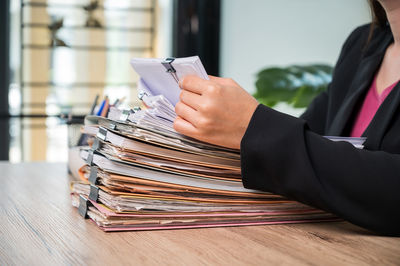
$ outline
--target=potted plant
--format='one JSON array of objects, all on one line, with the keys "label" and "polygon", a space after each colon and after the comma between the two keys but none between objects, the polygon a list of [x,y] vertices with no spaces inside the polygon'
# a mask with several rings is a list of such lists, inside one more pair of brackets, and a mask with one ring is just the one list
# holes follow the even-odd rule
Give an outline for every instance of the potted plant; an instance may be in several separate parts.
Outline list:
[{"label": "potted plant", "polygon": [[333,68],[330,66],[322,64],[303,65],[302,66],[296,65],[282,68],[274,67],[262,70],[257,74],[256,87],[256,91],[253,96],[261,103],[266,105],[272,107],[279,102],[285,102],[296,108],[302,108],[307,107],[314,97],[326,89],[332,77]]}]

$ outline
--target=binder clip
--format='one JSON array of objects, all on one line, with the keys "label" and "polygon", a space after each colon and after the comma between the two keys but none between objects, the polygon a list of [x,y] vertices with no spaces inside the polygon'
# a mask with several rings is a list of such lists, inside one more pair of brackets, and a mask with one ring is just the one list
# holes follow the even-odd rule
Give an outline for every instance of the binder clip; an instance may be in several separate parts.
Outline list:
[{"label": "binder clip", "polygon": [[79,203],[78,212],[83,218],[87,219],[88,218],[87,211],[88,213],[88,208],[92,205],[88,199],[81,195],[79,197]]},{"label": "binder clip", "polygon": [[179,79],[176,73],[176,71],[174,67],[172,66],[172,62],[176,59],[174,58],[166,58],[161,64],[165,67],[167,71],[165,72],[170,73],[177,83],[179,83]]},{"label": "binder clip", "polygon": [[125,122],[126,122],[128,118],[131,113],[131,110],[122,110],[122,112],[120,116],[120,119],[118,120]]},{"label": "binder clip", "polygon": [[100,149],[100,143],[98,139],[96,137],[96,140],[95,138],[91,147],[91,150],[94,151],[98,149],[99,147]]},{"label": "binder clip", "polygon": [[86,158],[86,163],[90,166],[94,165],[93,164],[94,150],[90,150],[88,153],[87,160]]},{"label": "binder clip", "polygon": [[138,94],[138,100],[139,98],[142,102],[144,96],[149,96],[146,92],[142,91],[141,90]]},{"label": "binder clip", "polygon": [[97,181],[97,179],[98,167],[93,165],[90,168],[90,172],[88,180],[91,184],[96,185]]},{"label": "binder clip", "polygon": [[[96,139],[95,140],[93,144],[91,149],[89,151],[88,149],[88,154],[86,160],[86,164],[90,166],[93,166],[94,164],[93,160],[94,158],[94,154],[100,154],[96,151],[101,145],[100,141]],[[97,142],[95,141],[97,140]]]},{"label": "binder clip", "polygon": [[109,129],[114,130],[117,128],[117,125],[113,123],[110,123],[109,125]]},{"label": "binder clip", "polygon": [[137,106],[136,106],[132,109],[133,113],[135,113],[142,110],[141,109],[141,108]]},{"label": "binder clip", "polygon": [[98,133],[97,133],[96,137],[104,141],[106,141],[107,131],[107,129],[103,127],[99,127]]},{"label": "binder clip", "polygon": [[99,187],[96,186],[92,184],[90,184],[90,186],[89,199],[95,202],[97,202],[99,195]]}]

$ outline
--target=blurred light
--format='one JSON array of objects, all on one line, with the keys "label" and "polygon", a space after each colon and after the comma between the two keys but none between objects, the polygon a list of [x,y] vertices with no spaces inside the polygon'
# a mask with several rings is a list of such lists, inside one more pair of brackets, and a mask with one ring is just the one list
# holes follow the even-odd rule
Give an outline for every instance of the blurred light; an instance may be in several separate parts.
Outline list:
[{"label": "blurred light", "polygon": [[9,95],[8,93],[9,101],[9,111],[11,115],[17,115],[21,113],[21,93],[19,85],[15,83],[11,83],[9,89]]}]

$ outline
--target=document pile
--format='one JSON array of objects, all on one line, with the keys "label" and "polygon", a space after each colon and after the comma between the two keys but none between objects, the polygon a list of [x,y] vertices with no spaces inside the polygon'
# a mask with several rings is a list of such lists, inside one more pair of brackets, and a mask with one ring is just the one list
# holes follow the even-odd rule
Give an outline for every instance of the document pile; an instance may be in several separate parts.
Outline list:
[{"label": "document pile", "polygon": [[351,144],[355,147],[361,149],[365,148],[364,147],[364,142],[365,142],[367,138],[365,137],[349,137],[331,136],[326,136],[324,137],[332,141],[338,141],[347,142]]},{"label": "document pile", "polygon": [[175,117],[174,107],[179,97],[178,80],[186,75],[191,74],[207,79],[207,75],[198,57],[177,59],[133,59],[132,64],[141,77],[139,85],[140,97],[146,109],[119,110],[111,107],[108,117],[90,116],[86,117],[83,132],[95,138],[90,150],[81,150],[81,156],[88,164],[80,169],[81,181],[71,184],[73,204],[82,216],[90,218],[104,231],[144,230],[211,227],[291,223],[335,220],[335,216],[274,194],[244,188],[241,181],[240,158],[239,151],[204,143],[181,135],[172,128]]}]

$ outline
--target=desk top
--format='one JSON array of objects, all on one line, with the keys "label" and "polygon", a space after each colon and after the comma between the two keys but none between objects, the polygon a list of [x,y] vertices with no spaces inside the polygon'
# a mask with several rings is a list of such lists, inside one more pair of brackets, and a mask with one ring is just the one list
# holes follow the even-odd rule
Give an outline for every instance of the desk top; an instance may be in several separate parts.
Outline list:
[{"label": "desk top", "polygon": [[0,265],[13,264],[110,264],[118,263],[131,264],[156,264],[165,263],[177,265],[200,264],[259,264],[264,263],[283,264],[323,264],[327,265],[360,264],[400,264],[400,238],[381,237],[345,222],[238,227],[155,231],[106,233],[97,228],[90,220],[85,220],[79,216],[77,210],[71,206],[69,194],[69,180],[65,164],[43,163],[28,163],[18,164],[0,163]]}]

